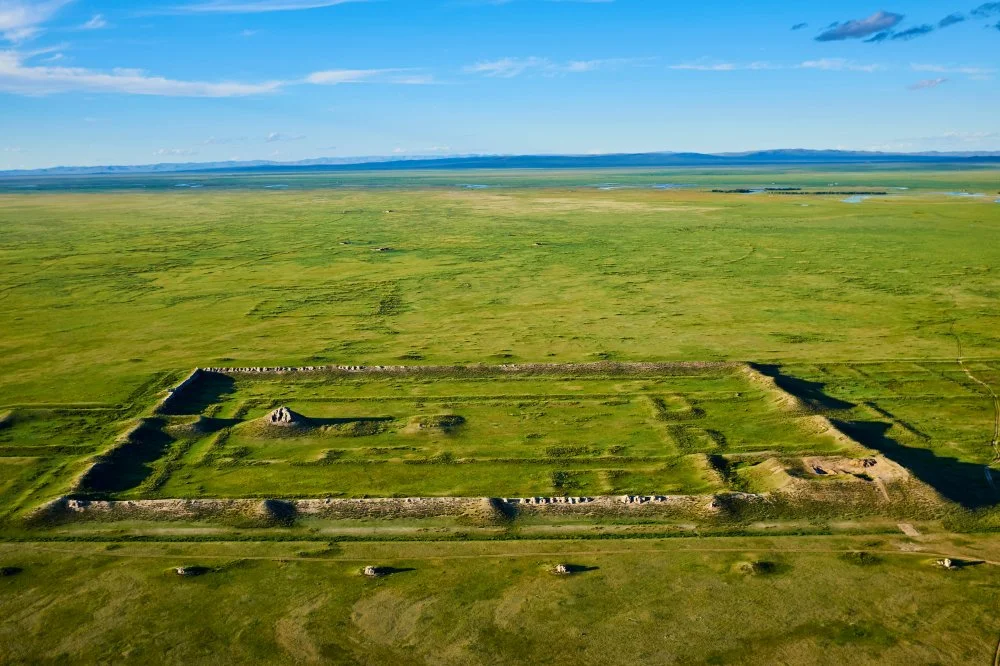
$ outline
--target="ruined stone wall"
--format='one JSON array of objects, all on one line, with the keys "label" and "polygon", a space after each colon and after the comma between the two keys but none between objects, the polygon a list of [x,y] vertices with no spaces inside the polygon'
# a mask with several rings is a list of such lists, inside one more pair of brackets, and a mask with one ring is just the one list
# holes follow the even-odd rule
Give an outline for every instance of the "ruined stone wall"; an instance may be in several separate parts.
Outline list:
[{"label": "ruined stone wall", "polygon": [[449,375],[456,374],[553,374],[564,373],[587,374],[615,374],[690,373],[705,369],[735,368],[738,364],[719,362],[680,362],[658,363],[636,362],[594,362],[590,363],[539,363],[488,365],[483,364],[465,365],[381,365],[371,366],[349,365],[289,366],[206,367],[200,370],[228,375],[278,375],[302,373],[325,373],[345,375],[358,374],[416,375],[433,374]]}]

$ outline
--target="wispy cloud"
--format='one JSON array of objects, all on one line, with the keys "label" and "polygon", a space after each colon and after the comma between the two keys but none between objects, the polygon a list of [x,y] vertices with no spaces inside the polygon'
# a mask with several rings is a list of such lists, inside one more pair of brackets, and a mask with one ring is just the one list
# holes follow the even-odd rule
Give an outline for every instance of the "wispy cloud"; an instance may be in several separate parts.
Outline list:
[{"label": "wispy cloud", "polygon": [[468,73],[474,73],[492,77],[513,78],[531,69],[543,68],[551,64],[549,60],[535,57],[521,58],[512,58],[508,57],[492,61],[484,61],[464,67],[464,71]]},{"label": "wispy cloud", "polygon": [[314,72],[303,78],[265,81],[252,83],[228,81],[215,82],[172,79],[151,74],[139,69],[119,68],[103,71],[79,67],[61,67],[39,64],[31,59],[47,53],[55,53],[49,60],[58,59],[65,44],[32,51],[0,50],[0,91],[29,95],[38,95],[69,92],[98,92],[175,97],[238,97],[274,93],[286,88],[299,85],[331,85],[367,82],[400,85],[423,85],[437,83],[431,75],[416,69],[341,69]]},{"label": "wispy cloud", "polygon": [[891,40],[909,40],[927,35],[935,30],[934,26],[927,24],[913,27],[902,31],[896,32],[891,35]]},{"label": "wispy cloud", "polygon": [[860,64],[846,59],[838,58],[826,58],[801,62],[797,67],[804,69],[814,69],[830,71],[844,71],[871,72],[879,71],[884,69],[883,65],[873,64]]},{"label": "wispy cloud", "polygon": [[866,18],[850,20],[842,23],[836,23],[816,37],[816,41],[836,41],[862,38],[892,29],[903,20],[904,15],[883,11],[879,11]]},{"label": "wispy cloud", "polygon": [[911,63],[911,70],[919,72],[957,74],[963,74],[972,77],[986,77],[995,73],[997,69],[983,67],[971,66],[950,66],[935,64],[927,64]]},{"label": "wispy cloud", "polygon": [[960,13],[954,13],[945,17],[938,22],[938,28],[945,28],[965,21],[966,17]]},{"label": "wispy cloud", "polygon": [[36,36],[41,33],[43,24],[47,22],[63,7],[73,0],[0,0],[0,37],[11,42],[21,42]]},{"label": "wispy cloud", "polygon": [[104,28],[108,25],[106,20],[102,14],[95,14],[92,18],[80,26],[78,27],[82,30],[96,30]]},{"label": "wispy cloud", "polygon": [[176,6],[167,11],[170,13],[262,13],[316,9],[354,2],[364,2],[368,0],[211,0],[204,2],[200,2]]},{"label": "wispy cloud", "polygon": [[907,87],[915,91],[939,87],[939,86],[948,82],[949,78],[936,78],[932,79],[927,79],[919,81]]},{"label": "wispy cloud", "polygon": [[678,70],[722,72],[751,70],[764,70],[779,69],[783,67],[763,61],[756,61],[747,63],[719,62],[693,62],[670,65],[668,69]]},{"label": "wispy cloud", "polygon": [[972,15],[978,18],[985,18],[987,19],[1000,14],[1000,2],[989,2],[981,5],[971,11]]},{"label": "wispy cloud", "polygon": [[301,134],[295,135],[290,135],[279,132],[270,132],[265,139],[265,143],[269,143],[282,142],[303,140],[307,137]]},{"label": "wispy cloud", "polygon": [[720,62],[695,62],[670,65],[670,69],[679,70],[717,72],[748,71],[803,69],[833,71],[877,72],[885,69],[882,65],[874,64],[864,64],[841,58],[826,58],[822,59],[810,60],[795,64],[782,64],[763,61],[758,61],[746,63]]},{"label": "wispy cloud", "polygon": [[390,69],[336,69],[313,72],[306,77],[303,82],[316,85],[335,85],[355,83],[385,83],[403,85],[424,85],[436,83],[431,75],[416,70],[408,69],[388,68]]},{"label": "wispy cloud", "polygon": [[882,31],[873,35],[867,39],[863,40],[866,43],[879,43],[891,38],[894,32],[891,31]]},{"label": "wispy cloud", "polygon": [[0,91],[32,95],[76,91],[122,93],[142,95],[186,97],[234,97],[272,93],[280,89],[283,83],[279,81],[256,83],[188,81],[172,79],[147,74],[140,70],[118,68],[107,72],[75,67],[34,66],[24,61],[32,55],[9,50],[0,52]]},{"label": "wispy cloud", "polygon": [[187,149],[173,148],[162,148],[155,151],[153,155],[160,156],[189,156],[198,155],[197,151]]},{"label": "wispy cloud", "polygon": [[803,23],[798,23],[792,26],[791,29],[793,31],[797,31],[805,28],[808,27],[808,23],[802,22]]},{"label": "wispy cloud", "polygon": [[554,75],[570,73],[582,73],[605,69],[610,69],[650,62],[649,58],[616,58],[581,60],[574,60],[563,62],[555,62],[547,58],[533,57],[514,58],[508,57],[490,61],[482,61],[462,68],[466,73],[479,74],[490,77],[501,78],[512,78],[531,71],[547,75]]},{"label": "wispy cloud", "polygon": [[247,141],[248,137],[244,136],[234,137],[222,137],[220,138],[211,136],[202,143],[205,145],[226,145],[228,144]]}]

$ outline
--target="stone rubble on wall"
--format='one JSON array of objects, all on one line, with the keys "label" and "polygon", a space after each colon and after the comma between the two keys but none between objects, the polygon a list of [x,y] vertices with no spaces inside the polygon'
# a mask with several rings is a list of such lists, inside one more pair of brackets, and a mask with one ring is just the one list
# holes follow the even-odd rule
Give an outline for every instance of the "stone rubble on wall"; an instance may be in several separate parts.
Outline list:
[{"label": "stone rubble on wall", "polygon": [[[172,499],[111,501],[61,498],[50,503],[48,509],[58,513],[73,514],[86,513],[128,515],[169,515],[175,517],[219,514],[250,509],[259,504],[259,500],[233,499]],[[461,497],[422,497],[388,498],[353,499],[335,498],[286,500],[300,514],[321,515],[354,510],[392,515],[396,511],[411,515],[445,515],[455,513],[481,502],[483,498]],[[569,508],[584,510],[588,508],[607,509],[652,505],[703,510],[707,500],[713,508],[718,508],[712,495],[622,495],[624,496],[500,498],[505,504],[550,510]],[[734,495],[740,500],[749,501],[764,499],[761,495],[739,493]]]},{"label": "stone rubble on wall", "polygon": [[542,363],[458,366],[382,365],[366,366],[354,365],[298,366],[281,366],[205,367],[202,371],[224,374],[280,374],[310,372],[377,373],[436,373],[467,370],[495,371],[505,373],[531,372],[574,371],[602,371],[645,372],[662,371],[681,368],[690,369],[721,367],[728,367],[733,364],[722,362],[685,362],[663,363],[633,362],[596,362],[576,364]]}]

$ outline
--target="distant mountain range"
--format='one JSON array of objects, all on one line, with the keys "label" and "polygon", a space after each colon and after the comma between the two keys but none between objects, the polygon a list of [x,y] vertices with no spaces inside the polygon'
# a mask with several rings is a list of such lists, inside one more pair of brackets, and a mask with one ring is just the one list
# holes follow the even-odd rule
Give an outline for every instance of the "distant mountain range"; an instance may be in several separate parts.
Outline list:
[{"label": "distant mountain range", "polygon": [[690,167],[776,165],[898,164],[1000,164],[1000,151],[972,152],[939,152],[899,153],[827,150],[782,149],[778,150],[710,154],[687,152],[667,152],[582,155],[488,155],[385,157],[316,158],[292,162],[278,162],[261,160],[188,163],[165,163],[144,165],[76,167],[66,166],[29,170],[0,171],[0,176],[17,176],[129,174],[206,172],[263,172],[451,169],[510,169],[650,167]]}]

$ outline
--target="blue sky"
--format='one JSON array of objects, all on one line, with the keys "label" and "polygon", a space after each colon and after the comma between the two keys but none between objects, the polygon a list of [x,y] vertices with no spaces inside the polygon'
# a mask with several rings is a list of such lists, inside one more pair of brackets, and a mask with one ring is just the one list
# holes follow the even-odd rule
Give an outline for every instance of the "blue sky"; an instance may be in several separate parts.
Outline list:
[{"label": "blue sky", "polygon": [[160,0],[0,0],[0,169],[74,165],[263,159],[292,160],[323,156],[463,154],[474,153],[578,153],[663,150],[715,152],[784,147],[896,150],[1000,150],[1000,4],[958,0],[881,4],[850,0],[828,3],[632,0]]}]

